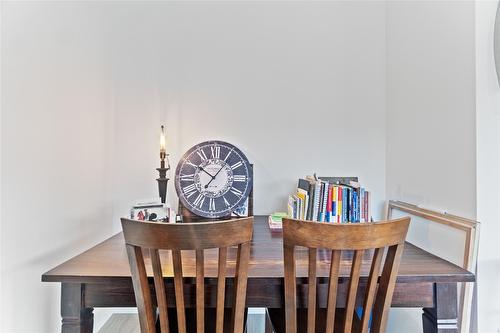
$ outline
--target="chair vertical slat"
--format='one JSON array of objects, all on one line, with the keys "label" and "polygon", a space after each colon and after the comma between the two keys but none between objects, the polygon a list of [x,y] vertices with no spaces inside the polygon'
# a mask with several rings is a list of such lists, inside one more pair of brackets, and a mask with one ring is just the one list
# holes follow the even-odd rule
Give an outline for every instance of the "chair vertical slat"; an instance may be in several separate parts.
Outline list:
[{"label": "chair vertical slat", "polygon": [[237,260],[236,264],[235,281],[235,294],[233,310],[233,333],[243,333],[244,325],[245,308],[246,298],[246,293],[248,273],[248,268],[247,270],[250,254],[250,244],[251,243],[248,242],[238,245]]},{"label": "chair vertical slat", "polygon": [[362,259],[364,251],[362,250],[354,250],[354,255],[351,267],[350,280],[348,289],[346,310],[345,314],[344,327],[344,332],[351,332],[354,312],[359,281]]},{"label": "chair vertical slat", "polygon": [[204,333],[204,311],[205,307],[204,296],[204,252],[201,248],[201,250],[196,250],[196,319],[197,325],[196,325],[198,333]]},{"label": "chair vertical slat", "polygon": [[[316,267],[314,263],[317,259],[317,249],[326,249],[331,250],[331,257],[325,328],[321,330],[330,333],[337,329],[343,332],[382,333],[386,327],[388,311],[390,307],[403,247],[410,222],[410,217],[374,223],[333,224],[283,218],[283,227],[284,261],[285,277],[285,324],[287,333],[296,333],[297,328],[296,301],[296,265],[293,250],[295,246],[308,248],[309,277],[307,327],[307,333],[314,333],[321,325],[315,325],[315,296],[317,285],[313,285],[312,278],[316,278]],[[336,320],[339,315],[336,310],[341,258],[344,251],[353,251],[353,258],[350,267],[350,277],[347,289],[345,316]],[[355,314],[356,303],[357,299],[364,253],[375,249],[370,268],[370,273],[363,304],[363,316],[360,321]],[[381,272],[382,263],[386,246],[390,246],[384,267]],[[370,330],[367,328],[371,317],[373,323]],[[379,273],[382,274],[379,284]]]},{"label": "chair vertical slat", "polygon": [[331,263],[329,279],[329,283],[327,305],[326,331],[328,333],[333,332],[335,320],[336,302],[337,291],[338,283],[338,278],[340,262],[341,252],[340,250],[332,250],[331,259]]},{"label": "chair vertical slat", "polygon": [[307,329],[307,333],[315,333],[316,309],[316,293],[317,285],[316,281],[317,249],[315,248],[309,248],[308,277],[308,306]]},{"label": "chair vertical slat", "polygon": [[158,249],[150,249],[150,257],[151,259],[154,277],[155,288],[157,303],[159,310],[160,327],[161,333],[169,333],[168,309],[167,305],[167,301],[162,269]]},{"label": "chair vertical slat", "polygon": [[[182,333],[193,330],[195,326],[198,333],[205,332],[205,301],[204,250],[209,249],[219,249],[217,296],[217,308],[215,328],[217,333],[223,333],[224,328],[230,329],[231,332],[243,333],[246,316],[245,308],[246,304],[246,294],[250,253],[250,244],[253,232],[253,217],[248,217],[210,223],[163,223],[143,222],[122,218],[121,222],[131,270],[135,296],[139,314],[142,333],[154,333],[157,329],[163,333],[169,333],[169,326],[173,325],[172,318],[168,316],[168,300],[160,256],[160,250],[169,250],[172,256],[172,260],[177,318],[177,332]],[[186,307],[184,291],[182,259],[182,251],[194,251],[196,255],[195,273],[196,277],[195,287],[196,322],[186,322]],[[225,295],[228,248],[238,246],[234,284],[234,298],[233,312],[231,317],[225,314]],[[154,289],[156,294],[156,302],[151,292],[144,261],[143,251],[149,251],[151,259],[151,265],[154,277]],[[156,316],[156,303],[158,308],[160,322],[155,324]],[[232,318],[231,327],[224,327],[228,324]],[[190,298],[188,306],[192,303]]]},{"label": "chair vertical slat", "polygon": [[130,265],[133,285],[138,311],[140,322],[141,332],[148,333],[155,333],[155,320],[153,312],[153,305],[149,289],[149,285],[145,267],[144,260],[141,248],[127,244],[126,247]]},{"label": "chair vertical slat", "polygon": [[286,244],[284,244],[284,277],[285,299],[285,313],[286,333],[296,333],[297,329],[296,306],[296,280],[295,255],[294,246]]},{"label": "chair vertical slat", "polygon": [[381,264],[384,252],[384,248],[378,248],[374,250],[374,252],[370,271],[364,302],[363,309],[363,313],[361,323],[361,333],[368,333],[368,329],[371,311],[373,304],[377,287]]},{"label": "chair vertical slat", "polygon": [[404,246],[402,242],[401,244],[390,246],[388,249],[385,262],[378,289],[373,312],[373,326],[371,332],[377,333],[380,332],[385,332],[387,321],[388,313],[392,299],[394,288],[396,282],[397,274]]},{"label": "chair vertical slat", "polygon": [[218,269],[217,297],[216,314],[216,333],[223,333],[224,320],[225,300],[225,292],[226,272],[227,252],[227,248],[225,247],[223,248],[219,248]]},{"label": "chair vertical slat", "polygon": [[179,333],[186,333],[186,327],[185,312],[184,299],[183,280],[182,269],[182,265],[181,250],[172,250],[172,259],[174,274],[174,279],[175,295],[177,312],[178,330]]}]

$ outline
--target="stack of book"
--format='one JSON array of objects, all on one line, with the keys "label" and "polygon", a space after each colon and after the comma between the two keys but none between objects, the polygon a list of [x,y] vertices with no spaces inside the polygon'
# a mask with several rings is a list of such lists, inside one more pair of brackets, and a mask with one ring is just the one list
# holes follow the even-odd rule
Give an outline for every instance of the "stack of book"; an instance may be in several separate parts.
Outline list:
[{"label": "stack of book", "polygon": [[324,177],[308,176],[303,179],[299,179],[296,193],[289,196],[288,207],[288,215],[293,218],[297,219],[308,220],[323,222],[344,223],[351,222],[368,222],[371,220],[370,207],[370,192],[361,187],[357,177]]}]

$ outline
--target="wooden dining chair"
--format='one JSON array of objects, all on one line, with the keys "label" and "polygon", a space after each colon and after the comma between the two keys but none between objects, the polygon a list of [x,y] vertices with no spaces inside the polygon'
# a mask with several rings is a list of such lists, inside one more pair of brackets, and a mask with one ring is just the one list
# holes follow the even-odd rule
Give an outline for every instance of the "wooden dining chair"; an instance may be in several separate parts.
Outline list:
[{"label": "wooden dining chair", "polygon": [[[308,248],[308,286],[307,309],[307,333],[314,333],[316,324],[316,296],[317,284],[316,277],[317,249],[326,249],[331,250],[331,256],[326,315],[326,323],[320,323],[324,331],[330,333],[334,331],[348,333],[352,332],[373,333],[384,332],[386,328],[388,313],[390,307],[403,248],[410,221],[410,217],[397,220],[373,223],[339,224],[322,223],[307,221],[283,219],[284,264],[285,268],[285,321],[286,333],[297,333],[296,290],[296,276],[295,247],[300,246]],[[335,318],[336,310],[339,270],[342,251],[352,251],[352,259],[344,313],[343,318]],[[360,320],[355,313],[356,302],[362,262],[367,256],[371,266],[365,290],[362,315]],[[385,259],[380,277],[379,275],[385,251]],[[373,252],[373,256],[368,255]]]},{"label": "wooden dining chair", "polygon": [[[205,331],[204,249],[218,248],[218,271],[215,327],[216,333],[222,333],[224,325],[226,274],[228,247],[237,246],[237,253],[234,283],[234,293],[231,323],[231,332],[243,333],[249,256],[253,229],[253,217],[246,218],[217,222],[177,223],[173,224],[137,221],[126,219],[121,220],[131,270],[133,286],[138,310],[141,332],[146,333],[158,332],[169,333],[169,312],[167,306],[167,296],[159,250],[170,250],[173,268],[177,325],[179,333],[186,333],[186,319],[183,284],[182,258],[181,251],[186,250],[195,250],[196,261],[196,332],[200,333]],[[144,254],[149,252],[152,267],[156,302],[151,294],[145,263]],[[156,320],[155,305],[158,309],[159,325]]]}]

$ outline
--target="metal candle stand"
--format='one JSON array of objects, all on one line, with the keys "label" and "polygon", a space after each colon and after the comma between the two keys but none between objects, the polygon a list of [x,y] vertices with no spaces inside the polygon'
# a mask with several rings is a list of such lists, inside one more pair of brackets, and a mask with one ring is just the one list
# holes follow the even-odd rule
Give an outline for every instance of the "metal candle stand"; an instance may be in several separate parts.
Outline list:
[{"label": "metal candle stand", "polygon": [[[169,178],[166,178],[166,174],[167,172],[170,168],[170,166],[168,162],[168,156],[169,155],[164,152],[160,152],[161,163],[160,168],[155,169],[159,172],[159,178],[157,178],[159,194],[162,203],[166,203],[167,185]],[[165,166],[165,159],[167,159],[167,166]]]}]

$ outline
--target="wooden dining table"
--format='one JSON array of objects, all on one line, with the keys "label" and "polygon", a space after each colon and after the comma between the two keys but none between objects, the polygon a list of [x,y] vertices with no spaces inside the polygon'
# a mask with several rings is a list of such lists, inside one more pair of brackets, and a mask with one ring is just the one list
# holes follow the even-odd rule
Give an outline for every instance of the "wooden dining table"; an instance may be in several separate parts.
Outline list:
[{"label": "wooden dining table", "polygon": [[[62,332],[93,332],[93,309],[101,307],[135,307],[135,300],[130,271],[122,232],[110,238],[43,274],[41,278],[43,282],[61,282],[61,302]],[[458,329],[457,283],[475,282],[474,274],[407,242],[403,253],[391,307],[422,308],[423,332],[457,333]],[[282,235],[278,232],[271,232],[267,222],[268,216],[256,216],[250,256],[246,307],[275,308],[284,308],[284,277]],[[216,302],[217,272],[217,250],[205,250],[205,306],[215,308]],[[306,249],[296,248],[297,285],[297,308],[307,308],[307,276],[308,254]],[[185,301],[187,307],[195,307],[195,254],[188,251],[183,251],[183,263]],[[318,307],[325,308],[328,283],[330,251],[318,249],[318,264],[317,268],[318,284]],[[344,307],[352,256],[351,252],[345,251],[342,255],[339,280],[337,307]],[[171,254],[167,251],[160,252],[169,304],[175,308]],[[228,249],[228,269],[226,306],[231,307],[236,249]],[[358,295],[360,303],[368,273],[369,263],[372,253],[367,250],[364,255]],[[146,257],[146,264],[151,287],[154,288],[150,261]]]}]

